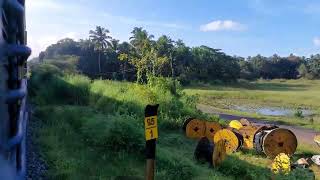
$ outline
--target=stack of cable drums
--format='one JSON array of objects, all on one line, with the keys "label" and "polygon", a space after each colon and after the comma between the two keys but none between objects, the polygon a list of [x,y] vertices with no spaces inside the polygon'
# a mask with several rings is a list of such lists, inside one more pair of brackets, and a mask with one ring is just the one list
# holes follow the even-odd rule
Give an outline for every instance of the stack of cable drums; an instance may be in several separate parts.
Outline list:
[{"label": "stack of cable drums", "polygon": [[262,126],[251,124],[248,120],[244,119],[239,120],[234,120],[230,122],[228,127],[222,127],[219,123],[215,122],[210,122],[194,118],[189,118],[191,119],[186,120],[183,126],[187,137],[199,139],[205,138],[209,141],[202,141],[205,142],[211,141],[210,147],[215,149],[210,151],[206,150],[202,151],[207,153],[206,158],[208,154],[212,155],[212,159],[213,165],[217,165],[222,162],[226,155],[233,153],[240,149],[254,149],[260,153],[264,153],[267,157],[272,158],[276,157],[279,153],[284,153],[290,156],[294,154],[297,148],[297,139],[293,132],[287,129],[276,127],[278,126]]},{"label": "stack of cable drums", "polygon": [[239,129],[240,134],[243,136],[244,143],[243,148],[246,149],[254,149],[260,153],[264,153],[268,157],[274,159],[279,153],[284,153],[290,156],[293,155],[297,148],[297,139],[293,132],[288,129],[280,128],[276,126],[264,126],[254,125],[245,119],[240,119],[240,123],[244,126]]},{"label": "stack of cable drums", "polygon": [[184,123],[183,128],[186,133],[186,136],[190,138],[199,139],[206,137],[211,141],[216,133],[217,132],[222,129],[221,125],[219,124],[220,123],[201,120],[194,118],[188,118]]}]

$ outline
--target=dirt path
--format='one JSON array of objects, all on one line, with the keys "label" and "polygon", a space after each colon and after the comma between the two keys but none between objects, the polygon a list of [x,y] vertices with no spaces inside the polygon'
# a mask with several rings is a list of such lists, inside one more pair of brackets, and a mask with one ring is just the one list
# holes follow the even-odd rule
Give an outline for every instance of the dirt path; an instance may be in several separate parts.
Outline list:
[{"label": "dirt path", "polygon": [[294,126],[284,125],[280,125],[279,123],[270,121],[264,121],[249,117],[245,117],[241,116],[227,114],[216,112],[213,107],[206,105],[200,104],[196,107],[200,110],[205,113],[219,115],[220,119],[231,120],[238,120],[242,118],[245,118],[251,122],[258,125],[262,125],[273,124],[278,126],[282,128],[285,128],[290,130],[297,136],[298,142],[298,143],[305,144],[314,148],[315,150],[320,149],[314,142],[313,139],[316,134],[320,134],[320,132],[315,131],[315,130]]}]

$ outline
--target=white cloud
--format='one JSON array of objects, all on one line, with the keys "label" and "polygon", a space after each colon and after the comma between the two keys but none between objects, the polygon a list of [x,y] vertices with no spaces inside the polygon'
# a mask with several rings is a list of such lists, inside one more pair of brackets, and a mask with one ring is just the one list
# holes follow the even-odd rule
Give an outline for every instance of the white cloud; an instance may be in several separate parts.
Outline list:
[{"label": "white cloud", "polygon": [[241,31],[246,29],[246,26],[237,22],[230,20],[215,20],[217,21],[213,21],[207,24],[203,25],[200,26],[200,30],[204,32],[213,31]]},{"label": "white cloud", "polygon": [[320,37],[315,37],[313,40],[314,45],[316,46],[320,46]]}]

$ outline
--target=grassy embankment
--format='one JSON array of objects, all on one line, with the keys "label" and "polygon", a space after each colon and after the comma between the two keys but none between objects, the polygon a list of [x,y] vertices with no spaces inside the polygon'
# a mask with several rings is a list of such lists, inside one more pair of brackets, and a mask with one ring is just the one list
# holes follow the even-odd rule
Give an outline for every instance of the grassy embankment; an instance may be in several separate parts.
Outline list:
[{"label": "grassy embankment", "polygon": [[[155,79],[148,85],[139,85],[132,83],[98,80],[92,81],[82,75],[70,75],[62,74],[59,69],[54,66],[45,65],[33,68],[29,88],[31,101],[35,106],[32,120],[38,121],[40,127],[35,138],[40,143],[41,151],[49,166],[48,179],[111,179],[117,176],[133,176],[144,177],[144,152],[143,111],[146,104],[151,103],[160,103],[159,120],[160,129],[157,152],[157,169],[156,173],[157,179],[270,179],[271,175],[269,168],[270,160],[253,152],[238,152],[228,157],[221,167],[214,169],[205,164],[198,164],[193,159],[193,152],[197,142],[186,138],[181,130],[181,126],[185,118],[193,116],[209,118],[196,110],[194,97],[185,95],[178,91],[178,95],[171,94],[172,81],[164,79]],[[279,177],[279,179],[309,179],[305,170],[299,170],[286,177]],[[305,153],[301,149],[298,154]],[[295,160],[300,156],[296,155]]]},{"label": "grassy embankment", "polygon": [[[185,92],[190,95],[199,94],[199,103],[212,106],[215,112],[219,112],[252,117],[263,120],[277,121],[282,123],[300,126],[320,130],[320,80],[259,80],[254,82],[247,82],[245,81],[234,84],[212,85],[203,85],[193,86],[186,88]],[[269,116],[261,115],[256,113],[242,112],[233,108],[234,105],[252,107],[275,107],[295,109],[299,108],[312,110],[314,114],[310,117],[299,117]]]}]

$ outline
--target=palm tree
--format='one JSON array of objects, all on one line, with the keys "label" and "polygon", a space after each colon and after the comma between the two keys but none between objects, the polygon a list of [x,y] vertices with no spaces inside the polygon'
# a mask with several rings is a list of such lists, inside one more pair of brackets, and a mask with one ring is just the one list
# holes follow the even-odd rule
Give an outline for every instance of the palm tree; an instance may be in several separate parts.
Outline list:
[{"label": "palm tree", "polygon": [[90,38],[95,45],[95,51],[99,52],[98,53],[98,58],[99,74],[101,74],[101,55],[107,47],[111,47],[112,46],[110,40],[113,38],[107,34],[111,33],[109,31],[109,30],[104,28],[100,26],[97,26],[95,30],[90,30],[89,35],[90,33]]},{"label": "palm tree", "polygon": [[113,52],[118,53],[119,49],[119,40],[113,39],[111,41],[111,46],[110,47]]},{"label": "palm tree", "polygon": [[130,33],[132,33],[132,37],[130,37],[130,42],[137,50],[141,52],[141,51],[143,48],[143,46],[153,38],[155,37],[153,35],[149,35],[148,32],[141,27],[135,27],[133,31]]}]

